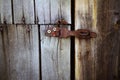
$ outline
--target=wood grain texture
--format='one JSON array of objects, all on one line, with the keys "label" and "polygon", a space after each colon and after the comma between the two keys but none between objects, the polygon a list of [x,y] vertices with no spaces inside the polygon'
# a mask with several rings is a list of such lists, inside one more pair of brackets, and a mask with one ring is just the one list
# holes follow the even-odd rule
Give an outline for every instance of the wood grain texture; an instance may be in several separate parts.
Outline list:
[{"label": "wood grain texture", "polygon": [[[118,77],[118,55],[120,52],[120,43],[119,45],[120,40],[118,36],[120,35],[119,30],[119,28],[116,28],[115,24],[117,19],[119,18],[119,11],[120,11],[117,4],[119,4],[120,1],[114,0],[90,0],[92,1],[86,0],[76,0],[75,5],[76,3],[75,10],[75,20],[76,29],[81,28],[86,28],[91,30],[97,33],[97,38],[88,40],[80,40],[77,38],[76,37],[75,44],[76,53],[75,58],[75,76],[76,80],[119,80]],[[116,16],[116,12],[118,13]]]},{"label": "wood grain texture", "polygon": [[[4,61],[5,60],[7,62],[5,62],[7,74],[7,76],[3,76],[8,78],[6,79],[0,79],[3,80],[39,80],[39,48],[38,43],[39,45],[38,36],[38,29],[37,25],[32,25],[34,26],[28,25],[30,26],[26,25],[6,25],[8,26],[4,26],[2,35],[3,37],[4,42],[2,46],[3,46],[4,50],[4,55],[2,55],[3,59],[5,57]],[[30,27],[30,31],[28,31],[29,29]],[[2,66],[1,67],[2,69]],[[4,68],[3,69],[4,71]]]},{"label": "wood grain texture", "polygon": [[[115,55],[116,59],[114,59],[115,63],[114,62],[115,66],[113,67],[114,69],[113,68],[114,72],[114,79],[120,80],[120,37],[117,37],[120,36],[120,29],[119,31],[120,26],[119,27],[117,26],[116,28],[114,25],[114,29],[117,29],[117,31],[114,30],[114,34],[117,35],[115,36],[116,44],[115,42],[116,46],[115,45],[116,49],[116,55],[115,53],[116,57]],[[120,19],[120,10],[119,6],[120,4],[120,0],[117,0],[109,2],[112,4],[114,3],[114,6],[112,6],[112,9],[115,10],[114,15],[112,18],[113,18],[113,22],[116,24],[117,20],[119,21]],[[118,14],[119,15],[115,15],[116,11]],[[120,23],[117,23],[119,25],[120,25],[120,24]]]},{"label": "wood grain texture", "polygon": [[41,61],[42,69],[42,80],[70,80],[70,38],[64,39],[57,38],[53,37],[49,37],[45,36],[45,30],[46,30],[48,26],[42,26],[40,27],[41,39],[41,59],[42,63]]},{"label": "wood grain texture", "polygon": [[118,0],[105,0],[107,1],[102,0],[97,3],[98,5],[98,24],[97,22],[98,26],[99,34],[100,35],[99,39],[97,43],[98,46],[97,51],[98,51],[97,54],[97,64],[96,73],[99,73],[95,76],[97,76],[97,80],[101,80],[100,79],[101,76],[103,80],[119,80],[118,77],[118,72],[117,74],[118,68],[118,56],[120,52],[120,47],[118,42],[120,42],[120,40],[118,36],[120,36],[119,29],[120,28],[116,28],[115,23],[116,25],[116,18],[120,18],[119,15],[115,14],[117,13],[115,12],[120,13],[120,10],[118,4],[120,4],[120,1]]},{"label": "wood grain texture", "polygon": [[4,48],[5,50],[4,43],[4,38],[3,40],[4,36],[3,38],[3,33],[4,32],[0,31],[0,80],[7,80],[8,79],[7,74],[6,68],[7,70],[6,57],[5,51]]},{"label": "wood grain texture", "polygon": [[71,1],[69,0],[35,0],[36,10],[36,16],[37,22],[39,19],[39,22],[37,23],[42,24],[48,24],[52,23],[53,24],[59,19],[64,19],[68,22],[71,23],[71,16],[70,18],[71,14]]},{"label": "wood grain texture", "polygon": [[0,0],[0,23],[2,23],[2,24],[6,22],[7,24],[11,24],[12,22],[12,16],[13,18],[12,13],[11,0]]},{"label": "wood grain texture", "polygon": [[[75,53],[76,51],[75,56],[75,79],[78,80],[95,80],[95,67],[96,53],[95,48],[96,50],[96,44],[95,46],[96,39],[82,40],[81,40],[77,38],[75,40]],[[86,0],[76,0],[75,5],[75,29],[87,29],[91,30],[95,32],[97,32],[96,21],[96,13],[95,15],[96,9],[96,4],[95,0],[90,0],[92,1]]]},{"label": "wood grain texture", "polygon": [[24,22],[22,21],[24,17],[24,19],[26,24],[34,24],[34,20],[35,22],[34,18],[35,14],[34,16],[34,0],[13,0],[13,6],[14,20],[15,25],[16,24],[20,24]]}]

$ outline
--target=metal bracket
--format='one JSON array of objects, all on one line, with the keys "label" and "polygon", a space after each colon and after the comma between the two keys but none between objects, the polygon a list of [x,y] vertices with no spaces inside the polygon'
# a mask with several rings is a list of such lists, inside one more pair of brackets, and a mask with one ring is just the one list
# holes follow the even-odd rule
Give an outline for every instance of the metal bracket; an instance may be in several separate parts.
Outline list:
[{"label": "metal bracket", "polygon": [[[97,36],[98,35],[94,32],[89,31],[91,30],[84,29],[80,29],[73,31],[68,30],[67,28],[55,27],[51,27],[47,28],[47,29],[45,33],[46,36],[52,37],[56,37],[65,38],[73,36],[77,37],[81,39],[85,39],[96,38]],[[59,21],[57,22],[58,26],[61,25],[66,24],[68,23],[64,20]]]},{"label": "metal bracket", "polygon": [[45,35],[51,37],[55,37],[66,38],[72,36],[73,36],[77,37],[81,39],[85,39],[96,38],[97,36],[98,35],[94,32],[90,32],[89,30],[85,29],[79,29],[75,31],[71,31],[66,28],[52,27],[50,27],[46,30]]}]

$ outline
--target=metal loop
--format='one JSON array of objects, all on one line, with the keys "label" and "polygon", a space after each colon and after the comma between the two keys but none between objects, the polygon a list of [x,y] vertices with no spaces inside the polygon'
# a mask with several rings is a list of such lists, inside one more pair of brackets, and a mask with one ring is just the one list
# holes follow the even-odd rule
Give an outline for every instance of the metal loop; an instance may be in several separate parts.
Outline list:
[{"label": "metal loop", "polygon": [[79,34],[81,36],[89,36],[90,34],[90,32],[88,31],[83,30],[85,31],[80,31]]}]

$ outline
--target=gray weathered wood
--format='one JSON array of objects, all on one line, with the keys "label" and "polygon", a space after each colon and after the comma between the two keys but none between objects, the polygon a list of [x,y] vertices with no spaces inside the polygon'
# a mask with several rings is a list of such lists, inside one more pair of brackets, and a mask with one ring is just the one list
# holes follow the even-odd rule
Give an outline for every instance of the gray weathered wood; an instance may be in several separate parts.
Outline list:
[{"label": "gray weathered wood", "polygon": [[71,16],[70,18],[71,14],[71,1],[69,0],[35,0],[36,10],[36,19],[40,20],[39,21],[39,24],[44,24],[55,23],[57,20],[62,18],[66,20],[67,22],[71,23]]},{"label": "gray weathered wood", "polygon": [[[76,22],[75,23],[75,27],[76,29],[81,28],[86,28],[91,30],[97,33],[97,38],[88,40],[81,40],[77,38],[76,37],[75,44],[75,50],[76,53],[75,58],[75,79],[78,80],[117,80],[118,78],[118,55],[120,52],[120,47],[118,42],[120,42],[120,40],[118,36],[120,35],[119,30],[119,28],[115,26],[116,19],[116,16],[119,16],[120,9],[119,11],[117,4],[120,2],[116,0],[77,0],[76,0],[75,5],[75,18]],[[117,10],[117,14],[116,12]]]},{"label": "gray weathered wood", "polygon": [[[41,37],[41,57],[42,63],[41,61],[42,69],[42,79],[45,80],[70,80],[70,39],[62,39],[46,37],[44,33],[46,32],[44,30],[49,26],[42,26],[40,27]],[[62,19],[62,18],[66,20],[67,22],[71,23],[71,18],[70,13],[71,15],[70,4],[70,0],[43,0],[45,1],[41,0],[36,0],[36,18],[38,18],[39,22],[39,24],[54,24],[58,19]]]},{"label": "gray weathered wood", "polygon": [[4,23],[5,22],[9,24],[13,23],[12,22],[12,16],[13,18],[12,14],[11,1],[12,0],[0,0],[0,23]]},{"label": "gray weathered wood", "polygon": [[[3,35],[4,45],[1,46],[4,46],[4,54],[6,54],[1,56],[6,57],[5,59],[6,59],[5,67],[7,67],[6,72],[7,70],[7,76],[4,76],[9,78],[5,80],[39,80],[39,48],[38,33],[38,29],[37,25],[34,25],[30,26],[32,25],[27,26],[26,24],[26,26],[20,25],[6,25],[8,26],[4,26],[3,33]],[[30,27],[30,29],[32,30],[28,31]]]},{"label": "gray weathered wood", "polygon": [[[41,58],[42,79],[45,80],[70,80],[70,39],[62,39],[46,37],[45,34],[45,29],[49,26],[40,26],[41,42]],[[64,19],[68,22],[71,23],[71,11],[70,7],[71,5],[71,1],[69,0],[43,0],[45,1],[41,0],[35,0],[36,10],[36,21],[37,19],[39,20],[39,24],[53,24],[59,19]]]},{"label": "gray weathered wood", "polygon": [[53,37],[49,37],[45,36],[45,30],[46,30],[48,26],[42,26],[40,27],[41,41],[41,58],[42,74],[42,80],[70,80],[70,38],[64,39],[57,38]]},{"label": "gray weathered wood", "polygon": [[22,19],[23,21],[23,17],[25,19],[25,23],[28,24],[33,24],[34,22],[34,15],[35,17],[34,12],[34,0],[13,0],[13,8],[14,12],[13,10],[14,14],[14,23],[17,24],[23,23]]}]

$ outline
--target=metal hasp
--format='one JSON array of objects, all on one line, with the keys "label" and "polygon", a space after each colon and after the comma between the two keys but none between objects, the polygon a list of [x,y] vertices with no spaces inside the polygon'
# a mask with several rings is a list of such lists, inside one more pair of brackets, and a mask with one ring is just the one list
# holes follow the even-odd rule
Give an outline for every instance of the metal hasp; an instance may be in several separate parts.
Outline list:
[{"label": "metal hasp", "polygon": [[81,39],[85,39],[96,38],[97,36],[98,35],[94,32],[92,32],[86,29],[79,29],[75,31],[71,31],[66,28],[52,27],[50,27],[46,30],[45,35],[51,37],[56,37],[65,38],[69,37],[74,36]]},{"label": "metal hasp", "polygon": [[65,38],[69,37],[74,36],[80,39],[85,39],[96,38],[97,36],[98,35],[94,32],[89,31],[91,30],[84,29],[80,29],[73,31],[71,31],[66,28],[60,27],[61,24],[63,26],[69,24],[64,20],[60,20],[55,23],[59,26],[57,27],[51,27],[47,28],[46,32],[45,33],[46,36],[52,37],[56,37]]}]

